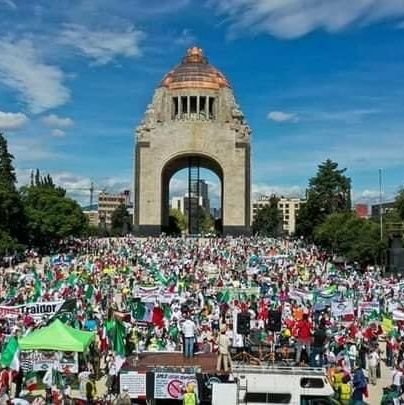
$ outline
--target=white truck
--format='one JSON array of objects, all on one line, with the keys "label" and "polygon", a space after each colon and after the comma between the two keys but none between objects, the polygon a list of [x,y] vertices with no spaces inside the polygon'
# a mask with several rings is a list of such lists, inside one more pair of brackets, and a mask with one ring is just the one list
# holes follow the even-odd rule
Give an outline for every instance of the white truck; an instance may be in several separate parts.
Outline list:
[{"label": "white truck", "polygon": [[305,405],[326,405],[339,404],[333,399],[334,391],[328,379],[324,369],[320,368],[286,367],[269,367],[234,365],[233,370],[234,383],[215,383],[212,387],[212,405],[264,405],[269,404],[278,405],[282,404]]}]

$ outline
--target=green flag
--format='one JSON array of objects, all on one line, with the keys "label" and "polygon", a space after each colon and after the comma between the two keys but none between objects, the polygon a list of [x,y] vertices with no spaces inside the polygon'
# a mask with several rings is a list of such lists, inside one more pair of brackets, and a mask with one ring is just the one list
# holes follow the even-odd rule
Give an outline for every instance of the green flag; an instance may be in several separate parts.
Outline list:
[{"label": "green flag", "polygon": [[115,352],[119,355],[123,357],[127,356],[126,355],[126,348],[125,341],[126,331],[125,327],[123,323],[117,320],[115,320],[113,334],[113,347]]},{"label": "green flag", "polygon": [[164,304],[163,307],[164,317],[168,319],[169,320],[171,319],[172,313],[171,306],[168,304]]},{"label": "green flag", "polygon": [[90,283],[87,287],[85,295],[85,298],[89,301],[91,301],[94,294],[94,286],[91,284]]},{"label": "green flag", "polygon": [[229,303],[231,299],[231,294],[229,289],[227,289],[220,293],[218,299],[220,303]]},{"label": "green flag", "polygon": [[9,367],[14,370],[18,370],[19,368],[19,345],[16,337],[12,336],[8,341],[6,345],[5,345],[1,354],[1,358],[0,362],[2,367]]},{"label": "green flag", "polygon": [[41,297],[42,293],[42,283],[38,276],[37,278],[36,276],[34,287],[34,300],[36,301]]}]

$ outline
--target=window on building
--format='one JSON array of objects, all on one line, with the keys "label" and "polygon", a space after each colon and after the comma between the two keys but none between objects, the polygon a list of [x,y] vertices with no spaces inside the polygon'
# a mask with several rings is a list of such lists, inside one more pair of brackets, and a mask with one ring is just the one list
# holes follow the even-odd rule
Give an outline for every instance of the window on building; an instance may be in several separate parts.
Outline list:
[{"label": "window on building", "polygon": [[172,119],[174,119],[178,118],[179,112],[179,102],[178,97],[173,97],[172,102]]},{"label": "window on building", "polygon": [[188,97],[184,96],[182,96],[181,99],[181,106],[182,118],[183,116],[188,114]]},{"label": "window on building", "polygon": [[215,119],[215,98],[211,97],[209,97],[209,119]]},{"label": "window on building", "polygon": [[197,113],[197,97],[195,96],[191,96],[190,99],[190,113],[196,115]]},{"label": "window on building", "polygon": [[283,208],[283,204],[279,204],[279,208]]},{"label": "window on building", "polygon": [[200,96],[199,101],[200,104],[199,109],[199,114],[201,119],[207,119],[206,96]]}]

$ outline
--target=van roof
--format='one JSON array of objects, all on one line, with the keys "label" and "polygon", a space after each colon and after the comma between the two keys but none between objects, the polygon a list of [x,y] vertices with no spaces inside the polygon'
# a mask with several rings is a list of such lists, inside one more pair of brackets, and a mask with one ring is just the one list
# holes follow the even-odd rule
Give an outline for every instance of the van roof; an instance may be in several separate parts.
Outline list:
[{"label": "van roof", "polygon": [[235,364],[233,367],[233,373],[238,374],[242,373],[261,374],[277,374],[290,375],[313,376],[322,377],[326,376],[325,369],[321,368],[299,367],[275,366],[258,366]]}]

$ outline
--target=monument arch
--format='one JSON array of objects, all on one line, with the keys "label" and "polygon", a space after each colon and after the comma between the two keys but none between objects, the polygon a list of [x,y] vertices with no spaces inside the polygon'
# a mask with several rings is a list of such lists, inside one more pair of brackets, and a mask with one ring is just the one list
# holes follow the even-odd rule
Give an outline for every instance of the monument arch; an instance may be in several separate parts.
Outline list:
[{"label": "monument arch", "polygon": [[159,235],[168,220],[168,191],[170,178],[179,170],[189,168],[189,180],[199,168],[209,169],[219,177],[221,186],[223,233],[227,235],[249,234],[250,230],[250,195],[251,191],[250,142],[251,131],[236,101],[229,82],[223,74],[210,64],[200,48],[190,48],[180,64],[166,75],[155,92],[152,102],[147,109],[144,119],[136,131],[135,162],[135,209],[134,216],[135,232],[140,235]]}]

